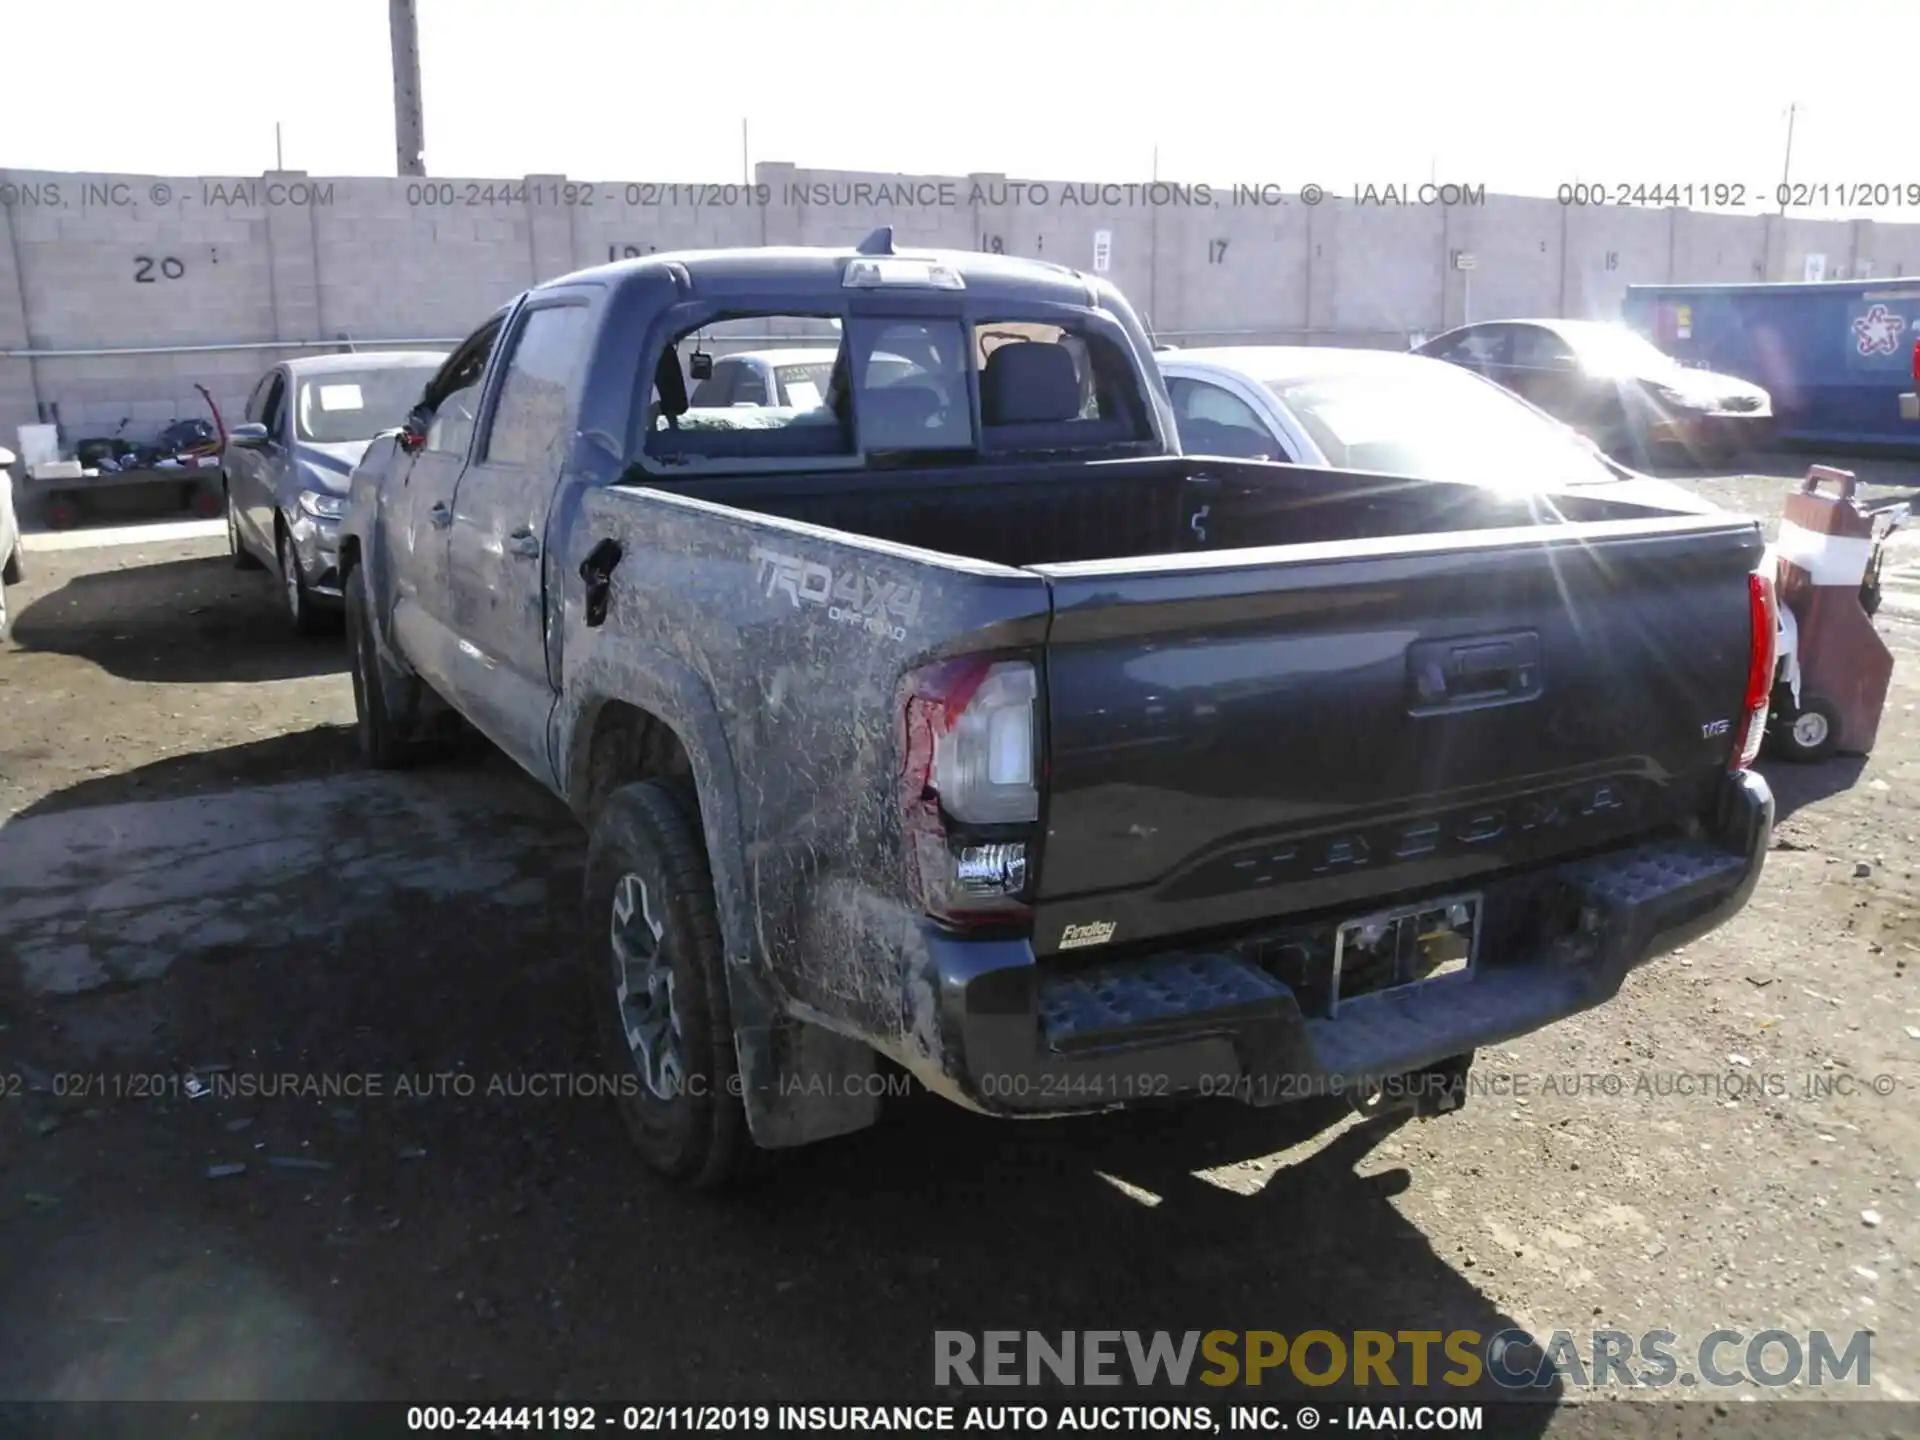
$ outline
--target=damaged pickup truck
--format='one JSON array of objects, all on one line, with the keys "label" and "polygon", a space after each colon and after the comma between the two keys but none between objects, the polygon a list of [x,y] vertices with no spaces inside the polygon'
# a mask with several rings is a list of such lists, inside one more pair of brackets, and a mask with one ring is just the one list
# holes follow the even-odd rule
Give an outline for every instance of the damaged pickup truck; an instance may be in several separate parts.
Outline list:
[{"label": "damaged pickup truck", "polygon": [[[1760,875],[1774,802],[1750,764],[1763,734],[1775,626],[1758,525],[1604,464],[1575,438],[1525,486],[1182,456],[1149,339],[1126,300],[1099,278],[996,254],[898,254],[885,230],[855,248],[661,254],[557,278],[522,295],[452,355],[404,429],[378,440],[355,473],[342,548],[359,738],[372,764],[403,765],[430,751],[455,711],[568,803],[588,829],[585,968],[630,1130],[651,1165],[687,1184],[717,1184],[753,1155],[865,1127],[897,1065],[949,1100],[1000,1116],[1054,1115],[1176,1096],[1225,1095],[1260,1105],[1334,1091],[1372,1101],[1410,1076],[1429,1111],[1457,1104],[1472,1052],[1607,1001],[1634,967],[1719,925],[1743,905]],[[772,343],[821,347],[826,380],[769,404],[688,405],[717,355]]]}]

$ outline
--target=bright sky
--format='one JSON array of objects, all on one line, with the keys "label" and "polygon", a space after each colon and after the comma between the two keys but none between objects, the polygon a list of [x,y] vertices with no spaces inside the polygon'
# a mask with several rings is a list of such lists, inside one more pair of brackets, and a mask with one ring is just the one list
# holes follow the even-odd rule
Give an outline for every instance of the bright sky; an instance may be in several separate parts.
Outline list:
[{"label": "bright sky", "polygon": [[[741,0],[663,5],[622,0],[419,0],[429,174],[490,179],[551,172],[589,180],[738,180],[746,118],[752,158],[827,168],[1121,181],[1160,178],[1327,186],[1454,179],[1500,192],[1551,195],[1562,182],[1744,184],[1770,204],[1782,170],[1788,102],[1801,102],[1792,155],[1796,182],[1920,184],[1913,55],[1920,54],[1920,0],[1327,0],[1318,4],[1205,0],[970,0],[966,8],[898,0]],[[0,168],[252,176],[274,165],[274,122],[283,124],[285,165],[317,175],[393,174],[391,79],[386,0],[134,2],[130,0],[0,0]],[[1920,220],[1915,204],[1878,218]]]}]

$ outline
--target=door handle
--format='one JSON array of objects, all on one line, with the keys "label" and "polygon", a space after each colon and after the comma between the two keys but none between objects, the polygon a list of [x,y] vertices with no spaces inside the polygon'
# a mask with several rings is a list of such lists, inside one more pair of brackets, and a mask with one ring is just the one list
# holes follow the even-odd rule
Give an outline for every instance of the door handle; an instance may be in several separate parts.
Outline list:
[{"label": "door handle", "polygon": [[452,523],[452,514],[448,504],[441,502],[432,506],[428,512],[430,521],[435,528],[445,529]]},{"label": "door handle", "polygon": [[509,553],[518,558],[536,558],[541,552],[541,541],[529,530],[523,529],[513,533],[506,542],[506,548]]},{"label": "door handle", "polygon": [[1449,641],[1424,642],[1409,647],[1408,657],[1413,689],[1412,714],[1425,714],[1536,699],[1542,690],[1540,642],[1536,632],[1514,632]]}]

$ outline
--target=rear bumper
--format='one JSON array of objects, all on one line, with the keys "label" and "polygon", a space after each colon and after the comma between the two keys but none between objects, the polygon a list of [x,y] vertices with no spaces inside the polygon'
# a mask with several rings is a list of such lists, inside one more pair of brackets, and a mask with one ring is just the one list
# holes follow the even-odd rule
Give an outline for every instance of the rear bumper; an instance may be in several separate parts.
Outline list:
[{"label": "rear bumper", "polygon": [[940,1001],[940,1075],[924,1077],[954,1098],[989,1113],[1037,1115],[1101,1109],[1176,1094],[1220,1094],[1266,1105],[1318,1094],[1347,1093],[1534,1030],[1611,999],[1630,970],[1713,929],[1744,906],[1761,873],[1775,808],[1766,782],[1750,772],[1729,776],[1711,839],[1655,842],[1558,867],[1549,878],[1572,888],[1586,922],[1580,936],[1533,955],[1492,957],[1475,972],[1341,1001],[1338,1018],[1309,1017],[1288,985],[1236,955],[1195,951],[1062,972],[1038,964],[1024,941],[979,942],[927,936]]}]

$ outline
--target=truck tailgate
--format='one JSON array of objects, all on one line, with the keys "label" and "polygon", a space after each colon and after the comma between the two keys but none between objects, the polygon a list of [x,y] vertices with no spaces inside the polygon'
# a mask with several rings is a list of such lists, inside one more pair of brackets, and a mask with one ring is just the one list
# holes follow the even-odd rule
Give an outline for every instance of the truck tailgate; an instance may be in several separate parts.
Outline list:
[{"label": "truck tailgate", "polygon": [[1046,671],[1048,778],[1034,942],[1042,955],[1058,949],[1064,931],[1116,946],[1472,882],[1474,876],[1599,847],[1706,811],[1740,732],[1750,645],[1747,575],[1761,561],[1761,533],[1751,521],[1719,515],[1510,529],[1037,567],[1054,592]]}]

